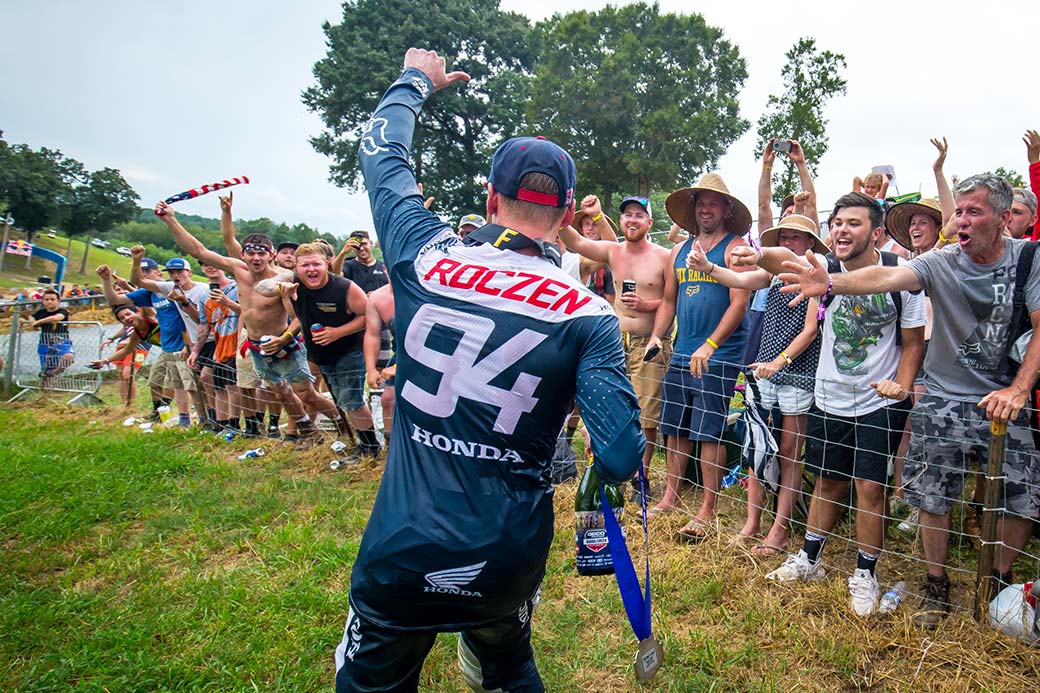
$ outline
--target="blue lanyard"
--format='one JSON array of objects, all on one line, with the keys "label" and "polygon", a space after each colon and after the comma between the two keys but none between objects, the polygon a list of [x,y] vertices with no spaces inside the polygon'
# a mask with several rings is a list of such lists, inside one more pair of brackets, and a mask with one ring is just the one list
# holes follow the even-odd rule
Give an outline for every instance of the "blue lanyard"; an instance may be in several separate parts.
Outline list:
[{"label": "blue lanyard", "polygon": [[601,484],[599,490],[604,512],[605,527],[609,541],[609,549],[611,554],[620,595],[633,631],[639,641],[644,641],[652,635],[651,618],[651,587],[649,562],[646,488],[646,481],[641,463],[638,472],[644,541],[645,573],[645,593],[641,590],[630,553],[623,534]]}]

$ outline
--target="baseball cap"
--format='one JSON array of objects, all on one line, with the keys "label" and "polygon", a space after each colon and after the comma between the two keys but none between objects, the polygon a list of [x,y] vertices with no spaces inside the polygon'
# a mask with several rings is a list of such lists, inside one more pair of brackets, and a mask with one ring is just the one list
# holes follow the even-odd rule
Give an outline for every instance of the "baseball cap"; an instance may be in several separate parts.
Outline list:
[{"label": "baseball cap", "polygon": [[298,244],[291,242],[284,242],[277,245],[276,252],[287,248],[289,249],[296,250],[299,246]]},{"label": "baseball cap", "polygon": [[182,258],[177,257],[169,259],[165,264],[165,271],[176,270],[191,270],[190,266],[188,262]]},{"label": "baseball cap", "polygon": [[[499,192],[511,198],[540,205],[560,208],[569,206],[573,201],[576,184],[576,167],[570,155],[558,145],[541,136],[512,138],[503,143],[494,153],[488,181]],[[560,193],[555,196],[519,187],[521,179],[528,173],[542,173],[555,179]]]},{"label": "baseball cap", "polygon": [[458,222],[457,227],[461,228],[463,226],[470,225],[478,228],[486,225],[486,220],[482,216],[475,214],[468,214],[461,217]]},{"label": "baseball cap", "polygon": [[629,204],[639,204],[645,210],[648,215],[652,217],[651,205],[649,198],[641,196],[625,196],[619,206],[619,213],[622,213]]},{"label": "baseball cap", "polygon": [[146,257],[141,260],[141,264],[140,266],[142,270],[151,270],[158,269],[158,265],[156,261],[151,258]]},{"label": "baseball cap", "polygon": [[1030,190],[1022,188],[1014,188],[1013,193],[1013,201],[1023,204],[1034,214],[1037,212],[1038,204],[1036,195]]}]

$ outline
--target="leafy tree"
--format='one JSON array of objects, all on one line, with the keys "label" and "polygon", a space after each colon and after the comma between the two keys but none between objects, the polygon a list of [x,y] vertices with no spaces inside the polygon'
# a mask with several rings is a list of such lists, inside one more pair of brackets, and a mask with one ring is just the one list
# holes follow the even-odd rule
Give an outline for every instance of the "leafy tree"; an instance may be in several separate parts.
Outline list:
[{"label": "leafy tree", "polygon": [[327,55],[315,64],[313,71],[317,84],[304,91],[302,98],[307,107],[320,115],[327,130],[310,141],[317,151],[331,157],[330,180],[353,191],[359,189],[360,181],[356,160],[360,131],[386,88],[400,74],[402,57],[411,45],[435,50],[446,59],[450,69],[467,71],[473,78],[468,84],[436,94],[421,112],[413,141],[412,164],[419,181],[426,183],[426,194],[436,196],[435,208],[451,217],[483,209],[481,176],[487,173],[491,151],[500,142],[521,129],[529,75],[535,60],[528,20],[520,14],[501,12],[498,0],[439,0],[418,6],[409,0],[346,0],[341,25],[324,24],[328,47]]},{"label": "leafy tree", "polygon": [[[829,142],[826,132],[827,121],[823,114],[824,107],[833,96],[846,93],[846,82],[840,71],[846,67],[844,55],[827,51],[819,51],[814,38],[801,38],[786,54],[787,62],[781,72],[784,83],[784,91],[780,96],[770,95],[767,110],[758,121],[758,140],[756,154],[764,150],[766,142],[771,138],[796,140],[801,144],[809,170],[815,177],[818,163],[828,148]],[[778,156],[774,165],[772,180],[773,200],[779,204],[784,197],[800,188],[796,169],[786,157]]]},{"label": "leafy tree", "polygon": [[55,222],[59,218],[63,205],[67,203],[71,195],[72,185],[82,179],[84,172],[82,165],[77,161],[66,157],[59,151],[46,149],[34,150],[23,144],[4,148],[1,161],[3,170],[0,174],[0,197],[6,202],[6,210],[27,233],[27,239],[31,241],[36,232]]},{"label": "leafy tree", "polygon": [[608,7],[596,12],[581,11],[555,16],[537,26],[541,49],[527,114],[540,131],[566,148],[577,161],[580,194],[599,193],[608,212],[613,211],[613,193],[647,195],[653,190],[674,189],[714,167],[726,148],[746,130],[749,123],[740,117],[737,95],[747,76],[745,61],[719,29],[709,26],[701,15],[662,14],[657,5],[635,4],[622,7]]},{"label": "leafy tree", "polygon": [[139,196],[116,169],[104,168],[90,173],[86,182],[75,188],[68,208],[65,229],[71,236],[86,235],[85,248],[79,273],[86,272],[91,239],[93,235],[106,233],[117,224],[134,218],[138,211],[137,201]]},{"label": "leafy tree", "polygon": [[1011,170],[1001,166],[996,169],[993,174],[1003,178],[1008,181],[1013,188],[1029,188],[1025,180],[1017,171]]}]

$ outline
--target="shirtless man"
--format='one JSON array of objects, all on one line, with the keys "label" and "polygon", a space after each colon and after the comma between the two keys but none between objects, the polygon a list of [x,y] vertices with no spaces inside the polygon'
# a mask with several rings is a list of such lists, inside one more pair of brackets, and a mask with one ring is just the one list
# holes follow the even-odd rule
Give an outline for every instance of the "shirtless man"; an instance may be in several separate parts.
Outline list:
[{"label": "shirtless man", "polygon": [[[334,403],[318,394],[313,385],[313,378],[307,365],[305,354],[297,338],[300,328],[297,320],[286,329],[288,317],[280,297],[265,297],[256,292],[256,284],[262,280],[278,277],[291,282],[291,273],[279,273],[271,264],[273,245],[268,237],[262,234],[251,234],[242,239],[242,259],[229,258],[209,250],[180,224],[172,210],[165,202],[158,202],[154,211],[165,223],[179,246],[200,261],[224,269],[236,279],[242,309],[241,318],[245,323],[249,340],[248,345],[257,374],[269,385],[288,413],[297,423],[300,447],[310,445],[321,435],[302,407],[305,402],[334,421],[339,432],[346,432],[346,420]],[[261,346],[263,336],[273,337]]]},{"label": "shirtless man", "polygon": [[[656,439],[660,416],[661,386],[670,356],[671,345],[670,334],[662,339],[658,355],[647,362],[644,358],[648,342],[652,336],[657,309],[660,305],[667,276],[671,273],[668,250],[650,241],[648,235],[653,222],[649,199],[644,197],[625,197],[620,206],[620,226],[625,242],[597,241],[586,238],[569,228],[561,229],[560,234],[568,248],[594,262],[606,263],[613,275],[616,298],[614,307],[619,319],[626,356],[626,367],[640,404],[640,424],[647,440],[643,458],[644,473],[648,473]],[[582,200],[582,210],[604,225],[598,198],[591,196]]]},{"label": "shirtless man", "polygon": [[[236,382],[240,395],[240,408],[246,420],[246,435],[256,435],[262,432],[264,409],[269,412],[267,435],[271,438],[281,438],[280,423],[282,405],[273,392],[265,386],[255,370],[251,355],[247,354],[243,359],[239,350],[239,355],[236,359]],[[233,191],[229,190],[227,195],[219,197],[221,209],[221,235],[228,257],[242,257],[242,245],[238,242],[232,217]],[[286,440],[293,440],[297,438],[295,421],[290,418],[287,424]],[[240,321],[240,347],[244,346],[247,339],[243,317]]]}]

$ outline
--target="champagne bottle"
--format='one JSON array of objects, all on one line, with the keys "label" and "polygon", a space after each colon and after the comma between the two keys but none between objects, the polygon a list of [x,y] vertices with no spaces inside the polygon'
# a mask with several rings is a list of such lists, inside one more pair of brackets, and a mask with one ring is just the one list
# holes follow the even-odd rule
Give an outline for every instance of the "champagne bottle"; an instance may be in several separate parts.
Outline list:
[{"label": "champagne bottle", "polygon": [[[599,492],[600,484],[597,473],[594,468],[592,454],[590,449],[587,466],[579,484],[575,498],[576,544],[576,565],[579,575],[596,575],[613,573],[614,569],[609,549],[609,543],[604,521],[603,508]],[[623,517],[624,495],[618,487],[604,484],[606,494],[620,525]]]}]

